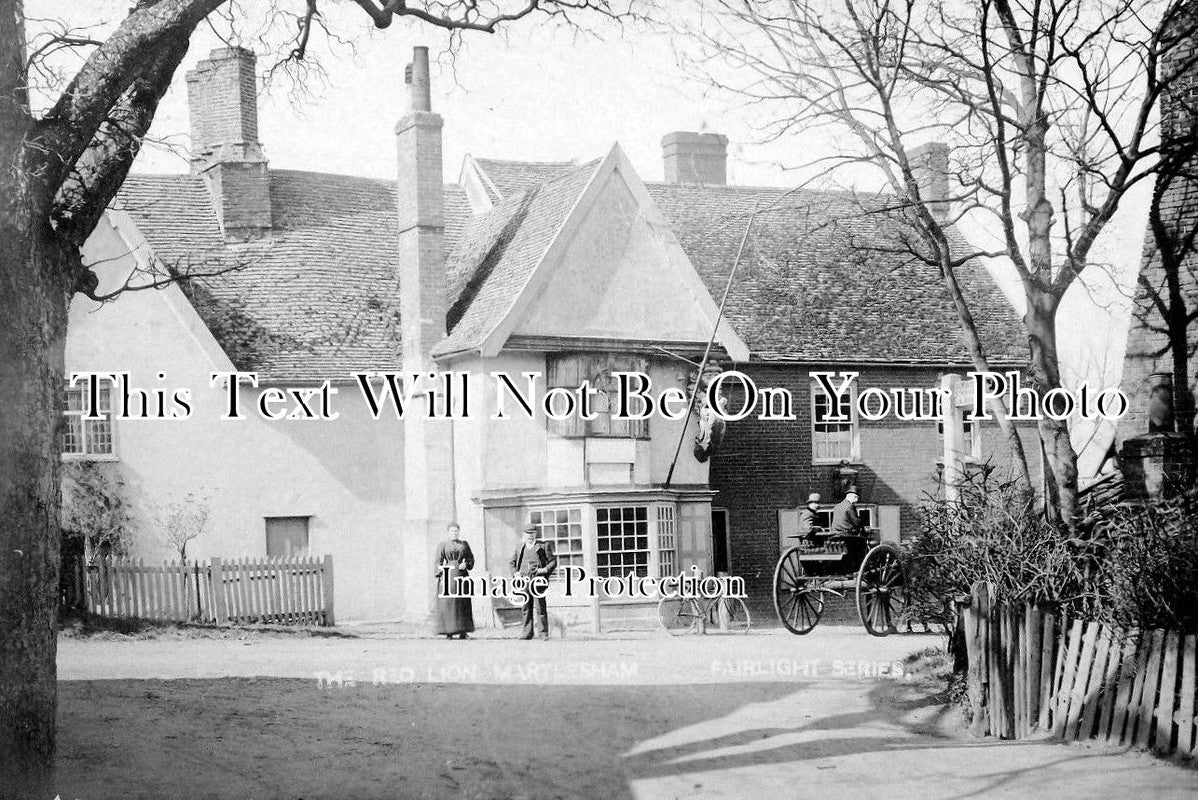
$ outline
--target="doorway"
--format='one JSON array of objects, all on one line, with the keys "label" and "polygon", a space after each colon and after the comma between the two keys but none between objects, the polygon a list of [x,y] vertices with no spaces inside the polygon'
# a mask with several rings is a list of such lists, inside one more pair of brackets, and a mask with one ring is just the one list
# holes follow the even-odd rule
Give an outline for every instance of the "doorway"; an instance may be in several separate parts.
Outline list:
[{"label": "doorway", "polygon": [[729,515],[727,509],[719,508],[712,508],[712,541],[713,569],[716,574],[730,572],[729,531]]}]

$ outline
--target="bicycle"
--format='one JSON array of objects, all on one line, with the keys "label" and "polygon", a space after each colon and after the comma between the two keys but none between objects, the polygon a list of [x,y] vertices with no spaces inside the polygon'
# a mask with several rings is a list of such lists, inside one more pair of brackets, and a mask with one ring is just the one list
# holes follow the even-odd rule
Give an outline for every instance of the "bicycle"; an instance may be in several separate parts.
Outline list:
[{"label": "bicycle", "polygon": [[672,635],[695,633],[706,634],[710,625],[717,628],[720,633],[747,634],[751,624],[749,609],[742,599],[734,597],[716,596],[712,597],[665,597],[658,604],[658,615],[663,628]]}]

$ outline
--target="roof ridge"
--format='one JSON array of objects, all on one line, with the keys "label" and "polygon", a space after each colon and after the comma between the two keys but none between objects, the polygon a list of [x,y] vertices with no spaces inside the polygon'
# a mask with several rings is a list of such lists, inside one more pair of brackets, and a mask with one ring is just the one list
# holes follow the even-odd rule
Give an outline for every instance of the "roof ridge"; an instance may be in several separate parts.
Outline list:
[{"label": "roof ridge", "polygon": [[471,157],[477,162],[486,162],[498,164],[517,165],[536,165],[557,166],[574,165],[579,163],[578,158],[556,161],[538,161],[515,159],[502,159],[481,157],[472,155]]}]

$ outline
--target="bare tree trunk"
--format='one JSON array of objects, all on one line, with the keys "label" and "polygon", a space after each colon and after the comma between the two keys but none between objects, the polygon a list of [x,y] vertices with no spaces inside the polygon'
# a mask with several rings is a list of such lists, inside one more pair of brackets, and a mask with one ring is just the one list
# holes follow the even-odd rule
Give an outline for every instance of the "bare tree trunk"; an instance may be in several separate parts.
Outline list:
[{"label": "bare tree trunk", "polygon": [[[1071,528],[1076,519],[1078,504],[1078,484],[1077,459],[1071,443],[1068,421],[1049,419],[1046,415],[1037,422],[1049,476],[1046,509],[1051,517],[1055,517]],[[1030,366],[1033,383],[1041,396],[1061,385],[1059,377],[1055,318],[1058,302],[1054,296],[1042,294],[1029,300],[1026,323],[1029,332]]]},{"label": "bare tree trunk", "polygon": [[[0,759],[0,786],[17,786],[17,778],[34,778],[49,766],[53,755],[56,670],[56,621],[59,556],[59,515],[60,493],[58,441],[67,313],[67,293],[34,273],[60,272],[58,249],[44,236],[45,214],[26,214],[10,205],[0,212],[0,344],[0,405],[5,415],[5,434],[0,439],[0,563],[0,629],[5,632],[0,648]],[[0,178],[0,194],[12,197],[12,182],[7,174]],[[16,792],[12,797],[36,796],[31,792]]]},{"label": "bare tree trunk", "polygon": [[0,786],[0,798],[52,797],[56,688],[56,624],[59,554],[59,443],[66,322],[69,297],[64,279],[79,256],[61,245],[48,223],[49,192],[42,183],[47,168],[39,152],[24,145],[31,126],[24,90],[24,37],[19,0],[0,0],[0,407],[4,414],[4,433],[0,438],[0,631]]}]

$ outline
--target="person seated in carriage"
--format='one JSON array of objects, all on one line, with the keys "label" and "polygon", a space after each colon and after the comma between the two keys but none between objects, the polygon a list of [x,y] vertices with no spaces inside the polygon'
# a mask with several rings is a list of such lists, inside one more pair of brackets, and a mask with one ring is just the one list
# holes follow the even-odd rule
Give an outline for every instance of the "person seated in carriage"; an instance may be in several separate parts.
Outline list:
[{"label": "person seated in carriage", "polygon": [[828,535],[828,531],[817,523],[817,517],[821,496],[817,493],[810,493],[805,506],[799,513],[797,532],[790,535],[790,538],[799,538],[806,544],[813,547],[821,547]]},{"label": "person seated in carriage", "polygon": [[832,517],[831,534],[838,537],[865,536],[865,531],[856,508],[859,497],[856,486],[849,486],[843,500],[834,507]]}]

